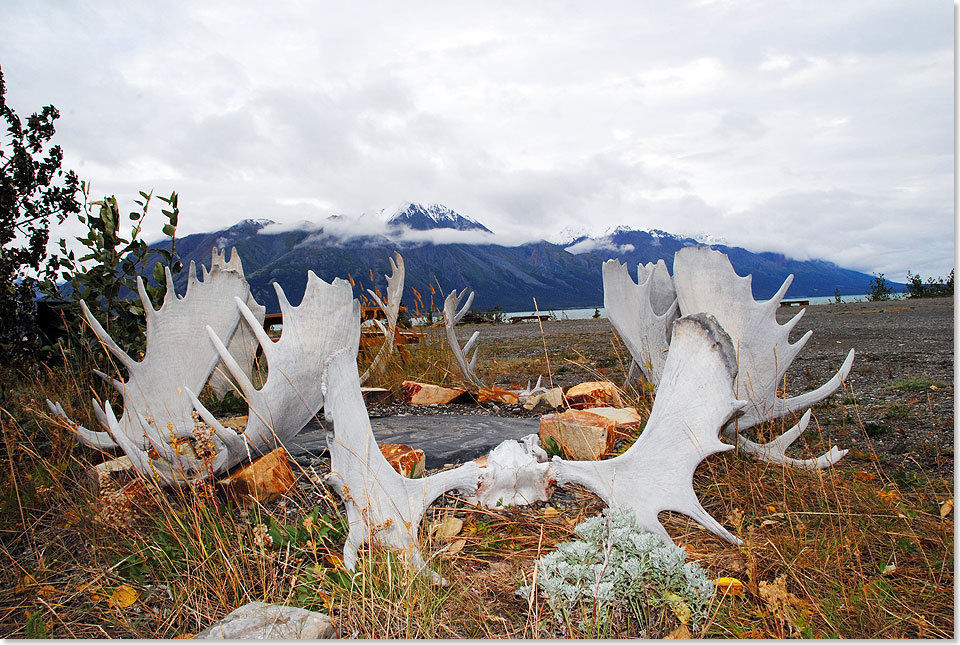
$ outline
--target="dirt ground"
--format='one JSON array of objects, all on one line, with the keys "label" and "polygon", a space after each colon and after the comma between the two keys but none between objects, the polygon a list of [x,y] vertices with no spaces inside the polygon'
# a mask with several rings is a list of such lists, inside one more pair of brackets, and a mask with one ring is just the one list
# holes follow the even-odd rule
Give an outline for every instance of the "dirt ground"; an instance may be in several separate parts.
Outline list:
[{"label": "dirt ground", "polygon": [[[826,441],[851,450],[848,461],[877,459],[886,469],[916,471],[950,477],[953,472],[954,422],[954,298],[927,299],[809,306],[790,337],[794,343],[809,329],[814,333],[786,374],[786,394],[793,395],[816,388],[831,377],[852,347],[857,351],[852,370],[843,390],[815,407],[811,429],[818,427]],[[536,323],[465,325],[457,329],[462,344],[476,329],[481,332],[478,370],[482,378],[507,387],[521,386],[541,375],[564,388],[585,380],[605,378],[623,385],[630,356],[606,319],[549,321]],[[797,308],[780,308],[777,320],[782,323],[798,312]]]}]

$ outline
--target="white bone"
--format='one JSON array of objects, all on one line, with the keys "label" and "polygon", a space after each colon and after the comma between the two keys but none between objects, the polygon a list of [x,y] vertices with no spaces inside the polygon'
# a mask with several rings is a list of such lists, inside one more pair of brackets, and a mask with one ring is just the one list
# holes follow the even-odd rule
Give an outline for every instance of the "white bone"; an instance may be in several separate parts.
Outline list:
[{"label": "white bone", "polygon": [[481,477],[477,492],[477,500],[484,508],[501,508],[531,504],[549,499],[556,481],[545,451],[540,447],[537,434],[525,436],[521,441],[507,440],[498,445],[488,454],[485,467],[481,468]]},{"label": "white bone", "polygon": [[703,509],[692,486],[694,473],[699,463],[709,455],[734,448],[719,440],[719,430],[746,405],[736,400],[730,387],[737,372],[736,355],[729,337],[710,315],[698,314],[678,319],[673,326],[672,342],[650,417],[640,438],[622,455],[603,461],[578,462],[553,458],[553,470],[559,484],[578,483],[594,491],[611,507],[627,508],[634,512],[642,528],[671,540],[658,518],[660,511],[671,510],[687,515],[715,534],[733,543],[741,543]]},{"label": "white bone", "polygon": [[[142,451],[163,436],[161,443],[193,434],[192,404],[182,388],[187,387],[199,392],[219,358],[215,348],[206,338],[204,327],[210,325],[229,338],[239,323],[239,314],[231,303],[234,296],[248,296],[249,289],[236,260],[235,268],[212,267],[203,283],[197,280],[195,265],[189,277],[187,291],[181,299],[175,293],[169,268],[164,269],[168,288],[160,310],[154,309],[139,278],[138,289],[146,315],[146,350],[142,361],[134,361],[113,340],[81,300],[81,308],[89,324],[103,345],[123,363],[130,374],[125,382],[111,381],[123,395],[124,411],[119,421],[112,423],[112,412],[97,417],[107,422],[107,433],[94,433],[72,422],[81,443],[99,449],[113,447]],[[50,406],[54,413],[65,418],[62,406]],[[119,433],[125,440],[116,440]]]},{"label": "white bone", "polygon": [[[330,358],[323,370],[326,417],[335,430],[327,435],[331,459],[331,473],[327,481],[345,502],[349,529],[344,548],[344,564],[350,570],[354,570],[358,550],[364,543],[373,542],[401,552],[411,567],[418,571],[425,569],[435,582],[444,583],[439,575],[427,566],[418,547],[419,528],[425,509],[438,497],[449,490],[458,489],[475,492],[480,470],[474,462],[421,479],[405,479],[389,465],[377,445],[364,404],[357,374],[356,357],[358,342]],[[359,330],[359,311],[346,320]]]},{"label": "white bone", "polygon": [[633,282],[625,265],[616,260],[609,260],[603,263],[602,271],[604,291],[604,305],[607,316],[629,350],[633,359],[648,382],[655,386],[659,383],[669,346],[671,325],[678,316],[678,308],[669,274],[663,261],[638,267],[638,282]]},{"label": "white bone", "polygon": [[464,376],[471,382],[480,387],[484,386],[474,372],[479,352],[479,346],[475,349],[472,357],[468,361],[466,354],[476,345],[479,338],[479,331],[475,331],[463,348],[459,345],[454,328],[469,309],[474,297],[472,290],[463,306],[458,312],[457,308],[467,290],[465,289],[458,294],[455,289],[446,296],[444,303],[444,321],[448,343]]},{"label": "white bone", "polygon": [[818,457],[810,459],[795,459],[786,455],[786,451],[807,428],[812,411],[807,410],[798,424],[792,427],[774,440],[765,444],[760,444],[752,441],[741,435],[737,434],[737,444],[740,450],[763,461],[791,466],[796,468],[812,470],[826,468],[835,464],[847,454],[848,450],[841,450],[835,445],[826,453]]},{"label": "white bone", "polygon": [[387,277],[387,300],[385,304],[374,291],[368,289],[368,292],[383,312],[387,320],[386,328],[379,320],[375,320],[386,337],[383,344],[368,368],[360,378],[360,384],[364,383],[374,374],[379,372],[392,352],[394,347],[405,276],[405,265],[402,257],[398,252],[394,252],[394,257],[389,259],[391,274]]},{"label": "white bone", "polygon": [[[784,400],[777,396],[777,388],[791,363],[813,332],[809,331],[793,345],[788,342],[789,334],[802,315],[803,310],[782,326],[776,320],[776,311],[793,278],[789,275],[772,299],[760,303],[753,299],[751,287],[752,275],[741,277],[737,275],[725,254],[705,247],[688,247],[677,251],[674,262],[674,280],[681,311],[685,315],[697,312],[708,312],[714,315],[731,338],[737,351],[739,371],[734,387],[737,398],[748,403],[745,413],[725,429],[725,434],[732,437],[742,430],[805,408],[829,396],[839,389],[851,370],[855,350],[850,350],[839,371],[825,384],[813,391]],[[763,459],[778,454],[784,457],[779,445],[745,444],[737,438],[742,448]],[[815,460],[789,461],[791,465],[816,463],[830,465],[845,454],[834,446],[829,452]]]}]

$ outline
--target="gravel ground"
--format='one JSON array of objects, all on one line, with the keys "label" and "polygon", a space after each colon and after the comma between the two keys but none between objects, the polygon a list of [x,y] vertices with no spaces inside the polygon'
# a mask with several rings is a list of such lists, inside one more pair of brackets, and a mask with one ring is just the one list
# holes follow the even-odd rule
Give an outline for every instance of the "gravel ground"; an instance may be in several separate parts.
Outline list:
[{"label": "gravel ground", "polygon": [[[795,342],[809,329],[815,331],[785,376],[788,396],[816,388],[837,370],[851,347],[857,352],[846,388],[815,407],[811,427],[819,426],[826,441],[852,450],[845,461],[876,460],[887,470],[919,471],[952,478],[954,434],[954,313],[953,298],[930,299],[809,306],[792,334],[790,342]],[[477,329],[481,332],[481,356],[478,367],[482,377],[508,387],[522,386],[542,373],[547,380],[545,345],[554,382],[565,387],[587,380],[606,378],[622,384],[629,356],[606,319],[546,321],[542,328],[536,323],[465,325],[457,329],[462,343]],[[485,407],[482,414],[518,414],[511,406]],[[799,310],[780,308],[777,318],[782,324]]]}]

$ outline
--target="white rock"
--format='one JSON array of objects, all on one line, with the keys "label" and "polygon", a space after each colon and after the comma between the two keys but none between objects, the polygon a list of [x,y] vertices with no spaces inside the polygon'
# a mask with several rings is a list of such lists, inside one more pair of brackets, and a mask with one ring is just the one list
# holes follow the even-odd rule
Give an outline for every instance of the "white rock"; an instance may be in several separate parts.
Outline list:
[{"label": "white rock", "polygon": [[269,639],[273,640],[330,638],[334,636],[334,630],[329,616],[301,608],[264,603],[255,601],[239,607],[221,620],[194,637],[200,639]]}]

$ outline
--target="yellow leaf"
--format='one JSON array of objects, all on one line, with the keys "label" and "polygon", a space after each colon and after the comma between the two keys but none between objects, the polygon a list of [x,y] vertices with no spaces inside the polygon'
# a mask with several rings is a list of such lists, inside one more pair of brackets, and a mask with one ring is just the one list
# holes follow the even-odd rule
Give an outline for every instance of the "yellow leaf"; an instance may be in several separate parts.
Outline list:
[{"label": "yellow leaf", "polygon": [[946,517],[953,509],[954,505],[954,501],[953,496],[943,502],[940,507],[940,515],[942,519]]},{"label": "yellow leaf", "polygon": [[558,514],[558,510],[552,506],[548,506],[542,509],[542,515],[546,518],[550,518],[554,517]]},{"label": "yellow leaf", "polygon": [[184,633],[173,637],[173,639],[190,639],[194,638],[195,634],[191,633]]},{"label": "yellow leaf", "polygon": [[776,511],[776,507],[772,505],[770,505],[766,507],[769,512],[771,513],[775,513]]},{"label": "yellow leaf", "polygon": [[116,588],[109,600],[110,607],[115,607],[124,608],[129,607],[137,601],[140,595],[138,591],[129,586],[124,584]]},{"label": "yellow leaf", "polygon": [[445,552],[449,555],[454,555],[460,552],[466,544],[466,540],[461,538],[453,542],[450,546]]},{"label": "yellow leaf", "polygon": [[686,640],[692,638],[691,634],[689,630],[685,624],[682,624],[669,633],[665,638],[668,639],[681,639]]},{"label": "yellow leaf", "polygon": [[664,597],[668,602],[671,610],[681,623],[683,625],[688,624],[691,617],[692,612],[690,608],[680,596],[676,594],[667,592]]},{"label": "yellow leaf", "polygon": [[743,594],[744,586],[740,580],[732,577],[721,577],[714,580],[713,582],[719,592],[728,595],[739,596]]},{"label": "yellow leaf", "polygon": [[463,521],[459,518],[452,516],[448,516],[443,519],[434,522],[429,533],[443,539],[448,539],[457,535],[461,530],[463,526]]}]

